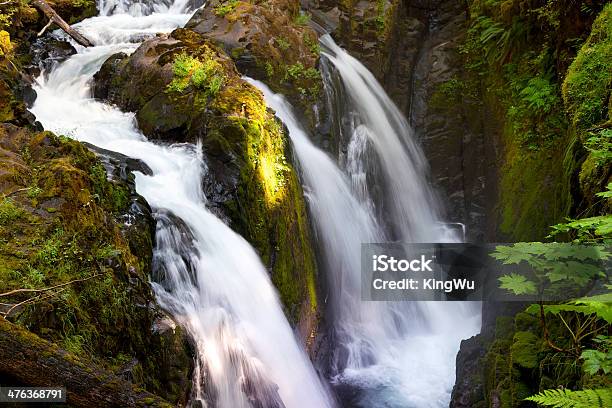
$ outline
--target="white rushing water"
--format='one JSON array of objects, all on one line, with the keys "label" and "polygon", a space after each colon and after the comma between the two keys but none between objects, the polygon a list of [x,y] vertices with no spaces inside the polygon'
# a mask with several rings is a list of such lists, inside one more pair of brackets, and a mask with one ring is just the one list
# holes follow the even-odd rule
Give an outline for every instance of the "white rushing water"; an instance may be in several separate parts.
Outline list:
[{"label": "white rushing water", "polygon": [[[359,396],[349,403],[364,407],[423,408],[448,406],[455,375],[455,359],[461,340],[479,332],[480,318],[475,305],[437,302],[366,302],[361,299],[360,251],[362,243],[386,242],[394,235],[403,242],[459,242],[454,234],[439,224],[437,202],[425,182],[426,162],[404,118],[369,71],[361,64],[336,45],[328,35],[321,39],[325,55],[333,64],[340,76],[349,100],[343,99],[342,103],[350,107],[350,141],[347,147],[346,164],[343,172],[334,159],[311,143],[307,134],[296,118],[289,103],[280,95],[275,94],[261,82],[248,80],[263,91],[267,103],[288,128],[305,185],[310,209],[325,258],[329,282],[335,353],[331,368],[337,382],[358,389]],[[391,220],[377,221],[374,201],[368,190],[368,149],[374,149],[374,155],[383,171],[388,194],[383,201],[390,204]],[[385,222],[395,227],[390,230],[384,229]]]},{"label": "white rushing water", "polygon": [[116,52],[132,52],[142,40],[158,32],[167,32],[186,23],[190,16],[186,1],[178,0],[173,3],[153,3],[146,7],[136,2],[100,3],[102,15],[81,22],[76,26],[97,45],[90,48],[77,47],[78,53],[39,77],[35,89],[38,96],[31,110],[46,129],[142,160],[153,170],[153,176],[136,173],[136,187],[154,209],[158,223],[155,260],[160,278],[154,286],[158,301],[187,331],[194,341],[197,354],[192,397],[207,407],[233,408],[330,407],[332,403],[303,350],[299,346],[283,313],[279,299],[264,267],[252,246],[206,209],[206,198],[201,189],[201,178],[206,169],[200,147],[189,144],[161,146],[148,141],[137,129],[134,115],[92,99],[90,89],[91,78],[107,57]]}]

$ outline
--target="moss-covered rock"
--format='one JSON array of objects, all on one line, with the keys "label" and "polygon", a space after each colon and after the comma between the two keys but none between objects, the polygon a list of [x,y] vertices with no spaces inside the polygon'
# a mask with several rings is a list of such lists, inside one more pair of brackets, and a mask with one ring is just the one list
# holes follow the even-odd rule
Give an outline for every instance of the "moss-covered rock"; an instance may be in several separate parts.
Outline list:
[{"label": "moss-covered rock", "polygon": [[[37,292],[20,291],[2,296],[3,310],[9,319],[44,338],[77,355],[90,357],[97,363],[173,401],[185,400],[189,382],[188,363],[183,376],[180,391],[161,381],[172,371],[160,356],[165,353],[179,356],[188,354],[186,345],[171,344],[160,334],[152,333],[153,322],[161,317],[148,283],[148,275],[151,266],[154,225],[146,202],[135,193],[132,178],[115,177],[109,182],[106,167],[83,144],[45,132],[35,132],[3,123],[0,127],[0,294],[19,289],[35,290],[54,288]],[[121,222],[126,216],[138,221],[132,224]]]},{"label": "moss-covered rock", "polygon": [[580,206],[588,214],[611,212],[610,202],[596,197],[597,193],[606,190],[606,186],[612,181],[612,70],[609,65],[612,60],[612,5],[607,5],[594,22],[590,35],[569,68],[563,84],[563,99],[568,114],[571,119],[570,135],[573,143],[577,144],[573,151],[575,164],[579,166],[579,176],[580,194],[584,199]]},{"label": "moss-covered rock", "polygon": [[318,35],[309,27],[309,15],[300,13],[299,2],[294,0],[272,0],[264,2],[254,1],[214,0],[194,14],[186,27],[204,36],[223,48],[235,62],[239,72],[265,82],[276,92],[282,93],[288,97],[293,104],[308,116],[308,124],[314,125],[315,119],[312,107],[320,95],[322,87],[321,79],[317,66],[319,55]]},{"label": "moss-covered rock", "polygon": [[[315,264],[302,190],[291,160],[287,136],[283,128],[266,106],[261,92],[240,78],[231,58],[209,40],[191,29],[177,29],[169,37],[161,36],[145,42],[128,58],[111,57],[97,77],[96,89],[104,89],[111,101],[126,109],[135,111],[140,127],[147,136],[168,141],[201,141],[207,159],[208,171],[203,181],[205,192],[212,210],[230,220],[232,226],[253,244],[270,270],[273,282],[278,289],[288,315],[294,322],[315,312],[317,305],[315,285]],[[115,75],[103,74],[111,69]],[[101,78],[113,78],[105,82]]]},{"label": "moss-covered rock", "polygon": [[16,48],[16,44],[12,41],[10,34],[6,31],[0,29],[0,122],[8,122],[20,125],[26,125],[33,122],[33,116],[27,111],[26,102],[33,99],[34,93],[29,86],[24,80],[20,70],[21,66],[19,60]]}]

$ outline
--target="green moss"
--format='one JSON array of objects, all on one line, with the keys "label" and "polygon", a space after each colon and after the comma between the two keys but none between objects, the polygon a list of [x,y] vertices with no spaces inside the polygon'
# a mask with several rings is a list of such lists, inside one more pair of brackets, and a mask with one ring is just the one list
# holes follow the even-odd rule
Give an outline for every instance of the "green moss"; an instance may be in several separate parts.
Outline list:
[{"label": "green moss", "polygon": [[[609,62],[612,58],[612,5],[608,4],[594,22],[590,35],[569,68],[563,84],[563,99],[572,124],[571,133],[571,147],[568,151],[566,161],[571,168],[579,171],[580,194],[584,197],[581,207],[582,214],[587,215],[604,213],[610,209],[595,196],[610,182],[610,171],[612,160],[611,145],[610,141],[612,134],[607,128],[612,117],[610,99],[612,92],[612,72],[609,67]],[[587,153],[585,158],[583,154],[585,149]]]},{"label": "green moss", "polygon": [[215,97],[219,92],[225,80],[222,67],[216,59],[213,50],[208,50],[198,58],[185,53],[177,54],[174,60],[173,67],[174,78],[167,87],[168,92],[182,93],[188,86],[192,86],[197,90],[204,91],[205,95],[209,97]]},{"label": "green moss", "polygon": [[[12,178],[14,185],[2,184],[0,196],[12,191],[11,199],[2,201],[0,213],[9,224],[0,224],[0,292],[21,288],[37,289],[66,284],[41,296],[37,301],[15,310],[9,319],[75,354],[89,358],[106,367],[117,354],[135,356],[147,369],[141,383],[153,384],[157,370],[148,354],[152,350],[150,337],[151,310],[137,306],[151,302],[152,295],[147,284],[147,271],[142,267],[151,261],[136,258],[115,216],[125,211],[129,205],[127,185],[107,180],[105,167],[81,143],[64,138],[59,138],[48,132],[35,133],[3,124],[0,128],[0,145],[14,153],[9,160],[0,157],[0,174],[18,167],[20,178]],[[19,293],[2,299],[3,303],[17,303],[28,299],[32,295]],[[139,254],[151,258],[151,240],[142,243]],[[49,202],[54,203],[55,211],[47,207]],[[146,236],[151,236],[151,231],[141,231]]]},{"label": "green moss", "polygon": [[106,170],[102,164],[98,163],[90,168],[90,176],[92,183],[92,190],[94,199],[105,208],[110,210],[115,213],[125,209],[129,202],[129,192],[126,186],[117,183],[109,182],[107,179],[107,174]]},{"label": "green moss", "polygon": [[232,12],[236,7],[239,3],[239,1],[237,0],[224,0],[218,5],[214,8],[214,11],[217,16],[223,17]]},{"label": "green moss", "polygon": [[519,331],[514,334],[511,351],[513,363],[525,368],[532,369],[537,367],[539,363],[538,352],[541,341],[534,333],[527,331]]},{"label": "green moss", "polygon": [[25,216],[25,211],[16,205],[12,199],[4,197],[0,202],[0,225],[9,225],[15,221],[20,219]]},{"label": "green moss", "polygon": [[612,72],[609,67],[612,59],[612,4],[608,4],[600,14],[594,23],[589,37],[572,63],[563,84],[563,96],[567,110],[572,118],[572,124],[579,130],[584,130],[609,119],[609,108],[608,103],[612,87]]},{"label": "green moss", "polygon": [[[518,0],[499,2],[473,0],[468,2],[470,17],[470,26],[461,51],[468,74],[459,84],[466,84],[468,94],[481,94],[475,100],[483,100],[487,114],[487,129],[499,130],[498,142],[501,146],[498,190],[499,196],[497,208],[501,236],[511,240],[529,240],[540,239],[547,235],[548,226],[556,223],[575,212],[583,212],[589,205],[594,194],[584,188],[579,192],[573,187],[581,165],[584,148],[576,137],[584,139],[572,126],[584,115],[597,115],[597,107],[607,103],[606,97],[601,98],[602,90],[609,88],[610,70],[605,68],[602,61],[609,59],[603,45],[599,50],[601,55],[590,62],[579,54],[575,60],[576,47],[585,39],[584,29],[590,26],[590,19],[577,4],[562,6],[558,3],[536,4],[523,4]],[[606,175],[600,169],[595,176],[590,165],[582,178],[602,182]],[[602,24],[596,22],[593,27],[593,37],[604,38]],[[438,101],[444,106],[446,86],[438,91]],[[592,93],[599,93],[600,102],[587,101]],[[584,47],[593,48],[595,42],[588,40]],[[585,72],[578,74],[578,66],[585,66]],[[590,76],[593,82],[590,86],[585,79]],[[598,6],[594,5],[593,14],[597,13]],[[576,16],[570,22],[568,15]],[[604,10],[601,15],[610,14]]]},{"label": "green moss", "polygon": [[559,163],[563,163],[564,153],[562,145],[552,147],[548,150],[525,150],[520,143],[507,132],[504,139],[505,143],[505,162],[501,168],[500,193],[500,207],[501,221],[500,230],[505,234],[515,240],[531,241],[546,236],[549,230],[549,226],[561,220],[568,212],[569,199],[565,185],[567,181],[564,174],[564,169]]}]

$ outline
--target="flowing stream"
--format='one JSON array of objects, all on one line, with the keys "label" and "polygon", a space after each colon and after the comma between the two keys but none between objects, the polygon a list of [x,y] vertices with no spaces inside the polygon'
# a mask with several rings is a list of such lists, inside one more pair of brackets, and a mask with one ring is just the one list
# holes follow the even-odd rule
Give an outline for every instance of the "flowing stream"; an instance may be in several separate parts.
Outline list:
[{"label": "flowing stream", "polygon": [[100,2],[101,15],[81,22],[76,26],[97,45],[88,49],[76,45],[78,53],[39,77],[35,89],[38,96],[31,110],[46,129],[142,160],[153,170],[153,176],[136,173],[136,187],[154,209],[157,222],[155,261],[158,281],[153,284],[158,301],[187,330],[194,342],[197,356],[191,397],[207,407],[234,408],[329,407],[333,405],[307,357],[298,344],[282,310],[277,294],[260,259],[248,243],[207,210],[205,197],[200,187],[202,175],[206,170],[200,147],[189,144],[162,146],[148,141],[137,129],[134,116],[93,99],[89,87],[92,77],[108,56],[120,51],[132,53],[141,41],[159,32],[167,32],[186,23],[190,16],[187,0],[177,0],[173,3],[157,1],[146,7],[136,2]]},{"label": "flowing stream", "polygon": [[[439,221],[437,199],[426,184],[426,161],[405,119],[370,72],[359,62],[335,44],[329,35],[321,39],[324,56],[332,66],[341,81],[332,81],[332,72],[325,76],[331,103],[340,94],[339,106],[331,107],[331,112],[341,112],[339,131],[347,133],[348,144],[343,168],[334,159],[314,145],[294,114],[288,102],[260,82],[248,79],[264,93],[267,103],[288,128],[305,186],[311,214],[317,229],[329,279],[333,345],[331,373],[340,390],[349,388],[344,403],[361,407],[423,408],[448,406],[455,375],[455,358],[461,340],[479,332],[480,318],[477,305],[436,302],[365,302],[361,300],[360,252],[362,243],[386,242],[393,239],[405,242],[458,242],[459,238]],[[384,183],[382,204],[387,206],[388,219],[380,220],[383,209],[377,209],[368,180],[376,166],[381,170],[380,180]]]},{"label": "flowing stream", "polygon": [[[249,244],[206,209],[206,200],[199,183],[207,170],[200,146],[189,144],[162,146],[148,141],[137,129],[134,116],[92,99],[89,84],[105,59],[118,52],[132,53],[145,38],[183,26],[191,16],[188,0],[143,2],[99,1],[100,16],[81,21],[76,27],[97,45],[88,49],[76,45],[77,53],[37,79],[37,99],[31,110],[46,129],[142,160],[154,171],[152,176],[136,173],[136,187],[154,209],[157,222],[154,288],[159,303],[185,328],[194,341],[197,357],[191,397],[206,406],[225,408],[270,407],[326,408],[334,405],[292,332],[264,266]],[[363,302],[360,298],[360,243],[396,240],[411,242],[457,241],[455,235],[440,224],[436,199],[426,184],[426,162],[405,120],[367,69],[325,36],[322,40],[326,62],[340,81],[325,81],[331,100],[340,95],[343,106],[336,109],[346,121],[338,119],[338,129],[349,141],[344,159],[336,159],[314,145],[296,119],[289,104],[260,82],[249,80],[262,90],[268,103],[287,126],[301,170],[310,209],[329,278],[333,349],[330,369],[335,384],[358,390],[349,403],[364,407],[440,407],[447,405],[454,378],[454,363],[460,340],[478,332],[479,315],[466,305],[419,302]],[[375,172],[381,181],[383,198],[370,190]]]}]

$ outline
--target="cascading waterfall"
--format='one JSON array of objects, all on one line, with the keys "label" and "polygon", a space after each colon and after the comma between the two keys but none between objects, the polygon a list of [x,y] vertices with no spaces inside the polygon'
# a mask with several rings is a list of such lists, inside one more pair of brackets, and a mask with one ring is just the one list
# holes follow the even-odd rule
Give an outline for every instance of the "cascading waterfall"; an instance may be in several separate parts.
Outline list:
[{"label": "cascading waterfall", "polygon": [[158,301],[187,330],[194,342],[197,358],[194,376],[192,398],[207,407],[234,408],[331,407],[332,403],[304,352],[300,348],[284,315],[278,297],[258,256],[248,243],[206,209],[206,198],[201,189],[201,178],[206,169],[201,147],[188,144],[162,146],[149,142],[137,129],[134,116],[92,99],[89,86],[92,77],[107,57],[119,51],[132,52],[142,40],[159,32],[167,32],[186,23],[189,17],[186,0],[172,3],[154,2],[146,7],[124,2],[99,4],[103,15],[82,21],[76,27],[97,45],[89,48],[77,47],[78,53],[39,77],[35,86],[38,96],[31,110],[46,129],[142,160],[151,168],[153,176],[136,173],[136,187],[155,210],[157,222],[157,245],[154,256],[156,268],[154,288]]},{"label": "cascading waterfall", "polygon": [[[426,162],[404,118],[369,71],[334,43],[330,36],[324,36],[321,40],[324,55],[335,67],[348,98],[341,102],[347,107],[349,140],[344,172],[332,158],[312,144],[287,101],[258,81],[249,80],[262,90],[269,105],[288,128],[305,185],[310,210],[317,229],[330,283],[330,298],[335,352],[331,369],[337,386],[350,388],[349,404],[364,407],[447,407],[454,380],[455,357],[461,340],[478,332],[480,318],[475,308],[465,304],[449,304],[429,302],[365,302],[361,300],[360,253],[362,243],[381,242],[394,238],[406,242],[457,242],[455,235],[438,221],[437,200],[425,183]],[[368,159],[373,157],[382,171],[387,195],[382,203],[390,205],[391,220],[384,220],[394,228],[385,228],[384,223],[377,220],[375,202],[368,189]]]},{"label": "cascading waterfall", "polygon": [[352,139],[364,134],[379,159],[388,191],[385,198],[389,205],[397,237],[406,241],[435,242],[441,239],[440,228],[434,228],[438,219],[438,201],[425,183],[427,164],[425,157],[413,138],[412,132],[404,117],[379,84],[371,72],[356,59],[336,45],[331,36],[326,35],[321,38],[323,56],[332,63],[339,75],[346,91],[344,105],[349,107],[353,121],[349,122],[349,131]]}]

